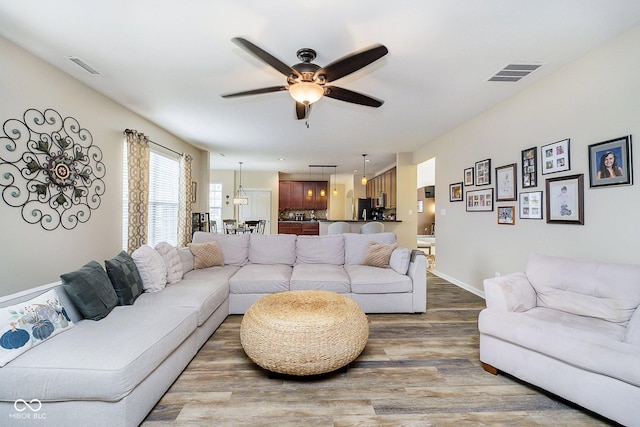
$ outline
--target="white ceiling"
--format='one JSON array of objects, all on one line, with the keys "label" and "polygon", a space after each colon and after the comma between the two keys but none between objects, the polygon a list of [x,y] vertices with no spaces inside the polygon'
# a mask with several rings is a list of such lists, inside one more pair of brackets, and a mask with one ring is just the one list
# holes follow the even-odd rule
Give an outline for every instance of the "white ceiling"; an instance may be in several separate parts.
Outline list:
[{"label": "white ceiling", "polygon": [[[543,78],[640,22],[640,0],[435,0],[285,1],[139,0],[0,0],[0,34],[93,88],[189,142],[211,151],[213,168],[234,170],[241,160],[245,169],[307,173],[309,164],[337,164],[339,174],[362,169],[362,153],[369,153],[368,173],[393,164],[396,152],[411,152]],[[390,54],[360,71],[337,81],[333,84],[385,100],[384,106],[376,109],[325,98],[313,105],[309,129],[294,117],[294,102],[286,91],[233,99],[221,99],[220,94],[285,84],[285,77],[230,42],[237,35],[248,39],[289,65],[299,62],[295,55],[301,47],[311,47],[319,53],[314,62],[321,66],[375,43],[383,43]],[[517,83],[487,82],[488,78],[507,64],[520,62],[545,64],[539,70]],[[67,59],[75,55],[102,73],[94,77]]]}]

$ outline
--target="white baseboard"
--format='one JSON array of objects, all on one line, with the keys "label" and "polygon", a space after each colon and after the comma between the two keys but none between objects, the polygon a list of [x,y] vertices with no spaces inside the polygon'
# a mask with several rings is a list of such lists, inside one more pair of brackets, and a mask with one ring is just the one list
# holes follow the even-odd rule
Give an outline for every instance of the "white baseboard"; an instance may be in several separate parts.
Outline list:
[{"label": "white baseboard", "polygon": [[460,287],[484,299],[485,299],[484,291],[479,290],[476,288],[468,284],[458,280],[443,273],[436,270],[432,270],[431,273],[441,278],[450,282],[455,285]]}]

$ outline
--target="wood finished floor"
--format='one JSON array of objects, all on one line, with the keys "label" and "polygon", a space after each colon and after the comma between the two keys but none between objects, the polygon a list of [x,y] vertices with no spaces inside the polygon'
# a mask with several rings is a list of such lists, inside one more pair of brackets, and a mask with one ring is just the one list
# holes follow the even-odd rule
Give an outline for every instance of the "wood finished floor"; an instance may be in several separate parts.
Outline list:
[{"label": "wood finished floor", "polygon": [[595,426],[612,425],[608,421],[502,374],[494,376],[480,368],[477,322],[478,314],[484,306],[484,300],[433,275],[429,275],[427,312],[423,314],[369,314],[370,336],[365,350],[347,371],[309,380],[285,379],[269,379],[266,372],[251,362],[242,350],[239,337],[241,315],[229,316],[203,347],[141,425],[145,427],[178,426],[483,426]]}]

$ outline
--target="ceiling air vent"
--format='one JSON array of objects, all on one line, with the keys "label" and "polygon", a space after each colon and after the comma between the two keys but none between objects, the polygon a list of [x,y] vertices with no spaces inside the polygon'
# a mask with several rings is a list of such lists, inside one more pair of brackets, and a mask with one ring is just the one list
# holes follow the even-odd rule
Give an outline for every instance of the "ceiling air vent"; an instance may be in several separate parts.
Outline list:
[{"label": "ceiling air vent", "polygon": [[101,73],[97,70],[91,66],[89,65],[81,59],[77,57],[72,56],[68,56],[67,59],[68,59],[85,70],[91,74],[96,75],[100,75]]},{"label": "ceiling air vent", "polygon": [[510,64],[506,66],[501,70],[496,73],[495,75],[488,79],[488,81],[505,82],[517,82],[530,74],[542,66],[542,64],[533,64]]}]

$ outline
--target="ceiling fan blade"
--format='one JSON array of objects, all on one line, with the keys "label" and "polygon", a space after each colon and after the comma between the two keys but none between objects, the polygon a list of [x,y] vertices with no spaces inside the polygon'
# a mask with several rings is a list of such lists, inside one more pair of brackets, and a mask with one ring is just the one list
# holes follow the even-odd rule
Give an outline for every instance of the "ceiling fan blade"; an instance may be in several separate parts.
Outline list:
[{"label": "ceiling fan blade", "polygon": [[233,42],[245,50],[269,65],[287,77],[292,75],[299,78],[301,77],[300,73],[262,49],[244,38],[237,37],[232,39]]},{"label": "ceiling fan blade", "polygon": [[354,52],[335,61],[317,70],[314,77],[324,76],[326,82],[334,81],[358,70],[370,64],[384,56],[388,53],[388,49],[384,45],[376,44],[359,51]]},{"label": "ceiling fan blade", "polygon": [[287,86],[274,86],[272,87],[268,87],[264,88],[245,91],[240,92],[221,95],[221,97],[226,98],[238,97],[242,96],[262,94],[283,91],[287,90]]},{"label": "ceiling fan blade", "polygon": [[356,92],[346,89],[338,87],[332,86],[325,86],[325,92],[324,96],[347,102],[376,108],[382,106],[384,103],[384,101]]}]

